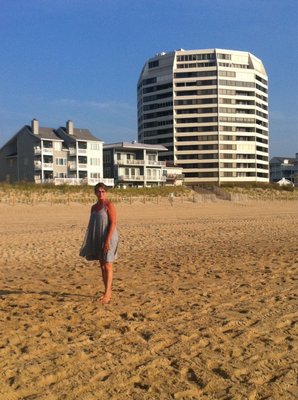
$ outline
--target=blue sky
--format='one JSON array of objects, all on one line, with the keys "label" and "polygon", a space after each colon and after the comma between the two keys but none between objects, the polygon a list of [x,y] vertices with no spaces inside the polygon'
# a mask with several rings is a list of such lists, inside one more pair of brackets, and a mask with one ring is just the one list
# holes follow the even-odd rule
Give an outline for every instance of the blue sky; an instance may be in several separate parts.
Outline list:
[{"label": "blue sky", "polygon": [[24,125],[29,124],[33,118],[37,118],[42,126],[56,127],[65,125],[67,119],[73,119],[75,127],[91,129],[92,134],[106,142],[137,140],[136,84],[145,61],[159,52],[183,48],[188,50],[217,48],[248,51],[263,60],[269,79],[270,125],[270,156],[294,156],[298,149],[298,0],[44,0],[0,0],[0,147]]}]

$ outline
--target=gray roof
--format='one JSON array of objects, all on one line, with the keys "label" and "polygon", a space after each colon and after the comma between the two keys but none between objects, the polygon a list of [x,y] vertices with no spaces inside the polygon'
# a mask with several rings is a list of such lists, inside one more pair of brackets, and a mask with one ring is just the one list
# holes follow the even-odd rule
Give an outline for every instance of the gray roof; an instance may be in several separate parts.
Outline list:
[{"label": "gray roof", "polygon": [[108,144],[104,144],[103,147],[104,149],[111,148],[118,148],[137,149],[143,149],[161,151],[165,151],[169,150],[165,147],[161,145],[147,144],[135,142],[134,141],[132,142],[123,142]]},{"label": "gray roof", "polygon": [[34,137],[41,139],[56,140],[61,141],[62,139],[56,135],[55,130],[54,128],[44,127],[39,127],[38,134],[34,134],[32,130],[31,126],[28,125],[26,126]]},{"label": "gray roof", "polygon": [[101,141],[101,140],[92,135],[90,131],[87,129],[74,128],[73,131],[73,135],[69,135],[67,132],[67,129],[64,127],[60,127],[59,129],[63,130],[65,134],[67,134],[69,138],[73,138],[75,140],[80,140],[97,141]]}]

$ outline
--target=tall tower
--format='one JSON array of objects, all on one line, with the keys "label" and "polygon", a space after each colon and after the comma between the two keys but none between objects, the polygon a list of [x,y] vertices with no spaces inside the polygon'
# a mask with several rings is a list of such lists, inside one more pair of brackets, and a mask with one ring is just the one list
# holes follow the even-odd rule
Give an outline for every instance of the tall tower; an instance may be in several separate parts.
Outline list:
[{"label": "tall tower", "polygon": [[145,63],[138,82],[138,141],[149,144],[163,144],[169,151],[160,155],[160,160],[167,160],[183,168],[186,183],[192,184],[201,183],[209,183],[220,184],[226,182],[269,182],[268,137],[268,81],[266,72],[261,61],[253,55],[247,52],[217,49],[203,50],[182,50],[158,54]]}]

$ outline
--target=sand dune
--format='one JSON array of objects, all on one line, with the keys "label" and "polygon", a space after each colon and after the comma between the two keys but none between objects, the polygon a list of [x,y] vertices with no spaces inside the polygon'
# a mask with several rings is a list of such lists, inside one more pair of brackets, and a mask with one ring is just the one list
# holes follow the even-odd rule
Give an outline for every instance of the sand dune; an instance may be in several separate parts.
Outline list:
[{"label": "sand dune", "polygon": [[78,256],[89,215],[89,206],[76,204],[64,205],[0,205],[0,320],[0,364],[1,372],[0,399],[102,400],[109,399],[165,399],[296,399],[297,346],[295,326],[297,319],[297,241],[298,223],[297,202],[273,202],[238,204],[232,202],[196,203],[175,201],[173,208],[164,200],[156,204],[151,203],[117,204],[120,244],[119,259],[115,265],[114,290],[111,305],[101,306],[96,299],[96,294],[102,289],[99,269],[96,262],[88,262]]}]

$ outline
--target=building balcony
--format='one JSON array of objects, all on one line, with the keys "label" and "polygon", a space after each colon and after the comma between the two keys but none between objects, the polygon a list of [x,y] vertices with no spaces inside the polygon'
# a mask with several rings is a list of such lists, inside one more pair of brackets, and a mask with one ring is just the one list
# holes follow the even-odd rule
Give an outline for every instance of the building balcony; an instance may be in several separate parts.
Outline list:
[{"label": "building balcony", "polygon": [[47,148],[43,147],[43,151],[42,149],[43,154],[53,154],[53,148]]},{"label": "building balcony", "polygon": [[78,154],[85,154],[83,155],[87,154],[87,149],[84,149],[78,148],[77,151]]},{"label": "building balcony", "polygon": [[146,160],[146,165],[151,166],[166,166],[166,162],[164,161],[147,160]]},{"label": "building balcony", "polygon": [[34,161],[34,166],[35,170],[41,169],[42,165],[41,161]]},{"label": "building balcony", "polygon": [[77,153],[75,148],[69,148],[69,155],[71,156],[75,156],[76,154]]},{"label": "building balcony", "polygon": [[165,166],[167,162],[154,160],[134,159],[122,159],[120,160],[116,160],[115,164],[118,165],[138,165],[159,166]]},{"label": "building balcony", "polygon": [[37,147],[34,147],[34,154],[36,155],[40,155],[41,153],[41,148],[39,146],[35,146]]},{"label": "building balcony", "polygon": [[53,170],[53,163],[43,163],[43,165],[42,165],[44,170]]},{"label": "building balcony", "polygon": [[127,175],[121,175],[118,177],[118,181],[144,181],[144,175],[137,175],[133,176]]},{"label": "building balcony", "polygon": [[[56,185],[61,185],[65,184],[70,185],[88,185],[93,186],[99,182],[99,181],[103,183],[107,186],[110,187],[114,187],[114,179],[102,179],[82,178],[60,178],[54,177],[56,178],[50,178],[45,180],[45,182],[49,183],[53,183]],[[35,177],[35,183],[41,183],[41,178],[39,177]]]},{"label": "building balcony", "polygon": [[143,165],[145,164],[145,160],[133,159],[123,159],[119,160],[116,160],[115,164],[118,165]]},{"label": "building balcony", "polygon": [[81,170],[87,170],[87,164],[79,163],[78,165],[78,169]]},{"label": "building balcony", "polygon": [[69,170],[71,170],[72,171],[77,169],[77,164],[74,162],[70,162],[68,165]]},{"label": "building balcony", "polygon": [[47,170],[53,170],[53,163],[41,163],[43,162],[36,160],[38,161],[34,161],[34,166],[35,170],[42,170],[40,169]]},{"label": "building balcony", "polygon": [[146,181],[155,182],[166,182],[166,178],[165,176],[157,177],[147,176],[146,179]]},{"label": "building balcony", "polygon": [[183,180],[185,178],[184,174],[167,174],[165,177],[167,182],[172,182],[173,180],[173,182],[177,180]]}]

